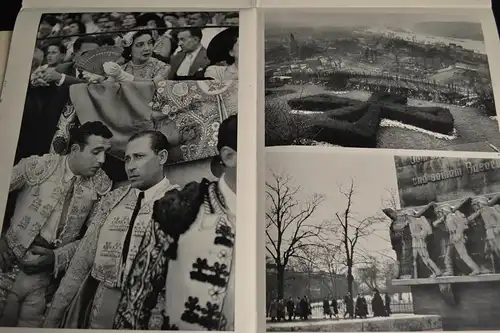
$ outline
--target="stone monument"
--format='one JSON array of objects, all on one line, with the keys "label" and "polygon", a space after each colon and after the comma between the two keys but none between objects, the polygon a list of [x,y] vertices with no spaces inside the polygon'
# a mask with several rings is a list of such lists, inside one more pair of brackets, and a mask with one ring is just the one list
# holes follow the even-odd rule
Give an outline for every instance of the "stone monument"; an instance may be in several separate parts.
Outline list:
[{"label": "stone monument", "polygon": [[391,220],[390,233],[392,246],[396,254],[399,266],[397,278],[392,281],[393,285],[410,286],[412,294],[414,313],[418,315],[441,315],[444,330],[500,330],[500,240],[500,165],[499,160],[444,158],[421,158],[413,163],[406,157],[396,158],[396,165],[401,205],[401,209],[382,209]]}]

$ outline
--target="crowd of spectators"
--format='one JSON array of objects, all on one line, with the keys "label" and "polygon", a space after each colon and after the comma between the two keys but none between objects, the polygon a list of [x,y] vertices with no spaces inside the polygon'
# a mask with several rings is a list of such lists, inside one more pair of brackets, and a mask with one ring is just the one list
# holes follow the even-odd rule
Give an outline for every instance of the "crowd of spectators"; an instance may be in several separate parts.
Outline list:
[{"label": "crowd of spectators", "polygon": [[[49,14],[42,16],[37,35],[37,41],[33,57],[31,83],[36,86],[53,84],[76,83],[95,80],[111,78],[119,80],[198,79],[202,78],[221,79],[237,79],[237,58],[239,13],[235,12],[191,12],[157,13],[79,13]],[[90,66],[88,61],[78,60],[84,52],[108,46],[108,54],[120,51],[122,56],[103,67],[105,75],[98,71],[93,70],[95,63]]]}]

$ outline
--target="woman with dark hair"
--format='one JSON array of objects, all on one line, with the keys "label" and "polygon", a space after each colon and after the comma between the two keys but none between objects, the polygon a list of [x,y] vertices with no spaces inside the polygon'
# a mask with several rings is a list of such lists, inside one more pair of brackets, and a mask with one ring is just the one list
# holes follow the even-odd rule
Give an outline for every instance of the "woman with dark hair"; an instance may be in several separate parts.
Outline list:
[{"label": "woman with dark hair", "polygon": [[158,15],[154,13],[146,13],[141,15],[137,18],[137,22],[139,26],[143,26],[151,30],[151,34],[155,42],[153,49],[153,56],[158,59],[166,63],[169,63],[171,57],[178,46],[177,40],[171,35],[171,31],[167,29],[167,25],[165,21]]},{"label": "woman with dark hair", "polygon": [[231,80],[238,80],[238,60],[239,38],[239,30],[237,26],[233,28],[229,28],[223,31],[214,37],[207,48],[207,56],[210,60],[210,64],[205,71],[205,77],[211,78],[218,81]]},{"label": "woman with dark hair", "polygon": [[122,45],[124,50],[122,55],[126,62],[121,68],[117,63],[109,62],[104,64],[104,70],[108,76],[118,81],[129,81],[152,80],[156,82],[166,79],[170,70],[169,65],[153,57],[153,47],[154,43],[152,35],[149,30],[142,30],[127,33],[123,38]]}]

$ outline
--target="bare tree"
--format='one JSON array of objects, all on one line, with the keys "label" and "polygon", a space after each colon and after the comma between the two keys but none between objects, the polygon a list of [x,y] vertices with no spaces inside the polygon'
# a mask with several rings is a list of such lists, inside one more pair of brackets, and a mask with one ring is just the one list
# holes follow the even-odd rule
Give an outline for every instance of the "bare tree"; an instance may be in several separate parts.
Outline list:
[{"label": "bare tree", "polygon": [[318,253],[319,255],[319,247],[312,245],[302,247],[298,250],[296,255],[289,260],[289,266],[293,271],[301,273],[307,275],[306,284],[306,290],[305,294],[309,297],[311,297],[311,292],[312,282],[315,274],[318,274],[321,268]]},{"label": "bare tree", "polygon": [[[296,271],[306,274],[309,282],[313,280],[314,275],[318,276],[321,284],[328,289],[330,295],[337,296],[337,284],[339,276],[345,275],[345,267],[342,261],[342,248],[337,244],[333,244],[323,240],[320,243],[308,246],[300,250],[291,260],[290,268]],[[306,294],[310,295],[312,285],[308,284]]]},{"label": "bare tree", "polygon": [[266,246],[267,252],[273,260],[275,264],[278,287],[278,297],[283,297],[284,285],[284,276],[285,270],[289,264],[291,258],[298,256],[300,251],[313,244],[317,241],[322,228],[322,224],[314,225],[309,223],[311,217],[324,200],[323,194],[314,194],[308,199],[298,201],[297,196],[301,192],[301,187],[293,185],[293,180],[290,176],[273,172],[272,175],[272,180],[266,183],[267,208],[266,215]]},{"label": "bare tree", "polygon": [[335,214],[335,219],[331,222],[333,227],[337,231],[342,249],[344,262],[347,272],[348,291],[352,294],[353,290],[353,283],[354,279],[353,274],[353,268],[358,258],[364,256],[362,252],[359,248],[359,241],[371,233],[374,224],[380,222],[380,218],[376,217],[370,217],[359,220],[357,218],[353,208],[355,196],[355,188],[354,179],[351,179],[350,185],[346,189],[339,185],[339,191],[345,199],[345,207],[343,211],[337,212]]},{"label": "bare tree", "polygon": [[379,261],[376,257],[372,256],[371,255],[369,263],[357,269],[357,278],[360,284],[360,285],[364,285],[371,290],[376,289],[380,289],[381,285],[385,283],[384,278],[384,268],[383,263]]},{"label": "bare tree", "polygon": [[327,279],[323,280],[323,284],[327,287],[331,295],[334,297],[341,296],[337,294],[337,287],[338,277],[345,274],[345,266],[343,265],[342,258],[343,253],[340,245],[336,244],[327,244],[322,246],[319,252],[319,259],[321,267],[324,269],[327,277]]},{"label": "bare tree", "polygon": [[397,189],[385,189],[387,196],[382,198],[382,204],[385,208],[389,208],[398,209],[400,205],[399,204],[398,193]]}]

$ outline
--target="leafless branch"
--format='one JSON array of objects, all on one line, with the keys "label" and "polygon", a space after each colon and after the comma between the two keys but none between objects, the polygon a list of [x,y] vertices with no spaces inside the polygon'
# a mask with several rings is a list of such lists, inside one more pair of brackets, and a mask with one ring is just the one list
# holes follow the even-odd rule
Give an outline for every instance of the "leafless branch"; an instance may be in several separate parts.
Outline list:
[{"label": "leafless branch", "polygon": [[312,219],[315,212],[324,200],[323,194],[314,194],[309,198],[305,200],[297,200],[302,188],[293,184],[293,178],[285,174],[272,171],[272,180],[266,182],[266,196],[267,200],[266,219],[266,236],[268,244],[267,250],[275,262],[278,269],[284,270],[289,263],[291,258],[304,258],[304,253],[310,246],[316,244],[322,232],[323,223],[313,223]]}]

